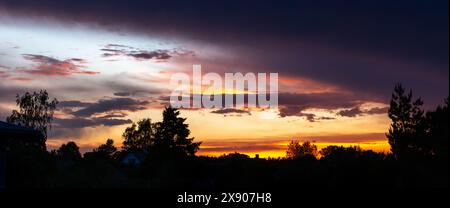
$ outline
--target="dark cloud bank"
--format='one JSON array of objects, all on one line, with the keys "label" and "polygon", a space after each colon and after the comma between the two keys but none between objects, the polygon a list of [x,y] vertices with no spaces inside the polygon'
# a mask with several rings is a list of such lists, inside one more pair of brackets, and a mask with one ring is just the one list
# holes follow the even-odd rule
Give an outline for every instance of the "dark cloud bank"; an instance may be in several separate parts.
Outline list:
[{"label": "dark cloud bank", "polygon": [[[6,15],[10,15],[57,21],[68,25],[76,23],[90,24],[125,33],[138,33],[171,38],[182,38],[226,47],[239,54],[240,62],[252,70],[263,71],[275,71],[284,76],[299,76],[334,84],[344,88],[387,100],[395,82],[402,82],[415,90],[416,94],[424,97],[426,104],[435,105],[442,102],[443,98],[448,96],[449,73],[448,50],[449,42],[448,1],[417,1],[413,0],[387,1],[346,1],[345,3],[336,1],[209,1],[122,1],[88,0],[71,1],[67,0],[54,1],[48,0],[35,1],[29,0],[0,0],[0,10]],[[104,56],[123,55],[143,60],[166,60],[172,55],[167,51],[133,51],[129,48],[112,44]]]},{"label": "dark cloud bank", "polygon": [[126,98],[118,97],[120,98],[115,98],[101,99],[96,102],[85,102],[73,100],[60,102],[58,106],[63,112],[72,116],[72,118],[56,118],[55,121],[56,126],[60,128],[80,128],[100,126],[113,126],[133,123],[130,119],[124,119],[123,117],[127,116],[127,112],[133,112],[146,109],[149,101]]},{"label": "dark cloud bank", "polygon": [[[363,112],[359,107],[363,101],[377,101],[387,103],[393,86],[398,81],[414,89],[416,95],[423,96],[426,104],[435,105],[441,103],[444,97],[448,96],[448,54],[448,1],[348,1],[344,3],[335,1],[287,1],[281,3],[277,1],[180,1],[176,3],[163,1],[115,1],[97,0],[61,1],[0,0],[0,10],[6,14],[23,17],[44,18],[70,25],[75,23],[92,24],[116,31],[154,35],[165,37],[188,39],[234,49],[243,63],[253,70],[278,72],[283,76],[300,76],[337,85],[354,92],[356,95],[336,94],[288,94],[280,95],[280,116],[302,116],[311,121],[317,120],[316,116],[302,112],[309,108],[329,109],[346,108],[337,115],[349,117],[365,114],[383,113],[386,109],[371,109]],[[126,56],[141,60],[165,60],[170,58],[176,51],[159,50],[149,51],[111,43],[103,48],[104,56]],[[81,60],[59,60],[30,54],[23,57],[35,62],[41,70],[32,72],[40,72],[49,64],[64,65],[83,73],[75,64]],[[100,101],[74,113],[78,116],[90,116],[97,111],[108,110],[109,101]],[[230,112],[222,110],[214,113],[226,114]],[[130,102],[125,100],[115,100],[115,102]]]}]

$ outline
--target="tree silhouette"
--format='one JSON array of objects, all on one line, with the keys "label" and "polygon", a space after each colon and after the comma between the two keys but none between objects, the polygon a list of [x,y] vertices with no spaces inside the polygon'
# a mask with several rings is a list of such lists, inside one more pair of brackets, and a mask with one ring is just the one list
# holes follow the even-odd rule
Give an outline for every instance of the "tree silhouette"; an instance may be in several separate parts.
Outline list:
[{"label": "tree silhouette", "polygon": [[149,150],[155,154],[170,154],[175,153],[187,156],[194,156],[198,150],[201,142],[193,142],[194,138],[189,138],[190,132],[188,126],[185,122],[186,118],[179,117],[179,112],[176,108],[166,107],[163,112],[163,121],[152,124],[151,119],[144,119],[135,124],[127,128],[123,134],[124,141],[123,144],[123,149],[127,151],[132,151]]},{"label": "tree silhouette", "polygon": [[60,148],[56,151],[56,155],[62,158],[63,159],[72,160],[76,160],[81,159],[81,153],[79,152],[79,148],[74,141],[70,141],[65,144],[62,144]]},{"label": "tree silhouette", "polygon": [[57,99],[50,100],[49,96],[46,90],[40,90],[40,93],[35,92],[32,94],[28,92],[21,96],[18,94],[16,97],[16,104],[20,107],[19,111],[13,110],[11,115],[5,120],[9,123],[32,128],[41,132],[43,136],[39,142],[38,147],[43,150],[46,150],[45,142],[47,138],[47,131],[51,126],[51,122],[53,119],[53,114],[56,107],[58,103]]},{"label": "tree silhouette", "polygon": [[429,152],[429,148],[425,145],[426,137],[426,124],[424,116],[424,112],[421,108],[423,101],[419,98],[412,102],[412,91],[410,90],[407,94],[401,84],[397,84],[394,89],[391,100],[388,115],[392,122],[388,134],[387,134],[393,155],[398,159],[410,159],[424,156]]},{"label": "tree silhouette", "polygon": [[317,157],[317,146],[308,141],[301,144],[297,141],[291,141],[288,146],[286,153],[286,157],[291,159],[295,159],[304,157],[308,157],[312,156],[313,157]]},{"label": "tree silhouette", "polygon": [[139,121],[138,121],[137,125],[133,123],[131,127],[127,127],[123,135],[124,140],[123,145],[123,149],[128,150],[139,150],[146,149],[150,148],[153,144],[154,138],[154,124],[151,123],[151,119],[143,119]]},{"label": "tree silhouette", "polygon": [[194,138],[189,138],[190,132],[188,128],[188,124],[185,123],[186,119],[179,117],[180,112],[176,109],[171,107],[166,107],[163,112],[163,121],[156,124],[155,141],[155,147],[157,150],[168,151],[174,151],[181,154],[189,156],[194,156],[198,150],[201,142],[193,142]]},{"label": "tree silhouette", "polygon": [[429,138],[427,139],[428,145],[432,151],[432,155],[438,159],[448,161],[449,147],[449,107],[448,109],[449,102],[449,98],[446,98],[444,106],[438,106],[435,111],[427,112],[426,116],[428,125]]},{"label": "tree silhouette", "polygon": [[342,160],[349,159],[353,159],[357,158],[361,156],[363,152],[359,146],[352,146],[348,147],[332,145],[324,148],[319,151],[320,155],[325,159],[335,159]]},{"label": "tree silhouette", "polygon": [[[162,122],[153,123],[148,119],[143,119],[127,128],[123,134],[125,151],[117,151],[113,140],[109,139],[103,144],[82,156],[76,142],[68,142],[50,154],[46,151],[11,151],[12,145],[21,142],[16,139],[10,139],[12,143],[6,142],[2,151],[7,150],[6,162],[11,165],[6,168],[7,187],[127,187],[131,188],[142,187],[158,190],[173,188],[223,189],[240,187],[251,188],[283,188],[287,184],[295,186],[341,187],[370,187],[374,186],[387,187],[448,187],[448,122],[449,114],[448,109],[449,99],[435,110],[425,113],[421,108],[422,102],[419,98],[413,102],[412,93],[406,93],[401,85],[396,85],[388,115],[393,120],[388,135],[395,159],[391,154],[379,153],[369,150],[363,150],[357,146],[329,146],[319,151],[315,143],[293,141],[289,143],[285,158],[271,159],[260,158],[255,159],[237,152],[218,157],[194,156],[201,143],[192,141],[186,118],[181,118],[179,110],[169,107],[164,109]],[[32,119],[42,117],[49,125],[57,100],[50,102],[45,91],[39,93],[27,94],[17,99],[22,110],[15,111],[8,121],[30,126],[41,124],[46,122],[37,122]],[[123,158],[131,155],[141,161],[140,166],[123,166]],[[426,158],[420,161],[410,159]],[[316,159],[319,154],[323,157]],[[0,142],[4,141],[0,135]]]},{"label": "tree silhouette", "polygon": [[112,157],[117,150],[117,149],[114,145],[114,141],[111,139],[107,139],[106,143],[101,145],[97,148],[93,149],[93,153],[99,156],[100,157],[109,159],[112,158]]},{"label": "tree silhouette", "polygon": [[243,160],[250,159],[250,157],[248,155],[236,152],[233,153],[225,154],[224,154],[219,157],[219,158],[228,159],[239,160]]}]

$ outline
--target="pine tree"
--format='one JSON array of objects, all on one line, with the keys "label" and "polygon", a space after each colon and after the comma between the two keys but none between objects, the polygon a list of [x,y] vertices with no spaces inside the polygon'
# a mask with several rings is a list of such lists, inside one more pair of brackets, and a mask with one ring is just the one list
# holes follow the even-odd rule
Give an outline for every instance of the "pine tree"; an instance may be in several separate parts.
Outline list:
[{"label": "pine tree", "polygon": [[424,117],[424,112],[421,108],[423,101],[419,98],[413,102],[411,89],[407,94],[401,84],[397,84],[395,87],[390,104],[388,115],[392,122],[389,131],[387,135],[392,152],[397,159],[410,159],[420,157],[427,155],[428,149],[424,143],[426,139],[426,123]]},{"label": "pine tree", "polygon": [[193,142],[194,138],[189,138],[190,132],[188,126],[185,122],[186,118],[179,117],[180,113],[177,109],[170,107],[166,107],[163,113],[163,121],[158,123],[156,128],[155,141],[155,145],[157,149],[165,151],[167,150],[183,154],[189,156],[194,156],[198,150],[201,142]]}]

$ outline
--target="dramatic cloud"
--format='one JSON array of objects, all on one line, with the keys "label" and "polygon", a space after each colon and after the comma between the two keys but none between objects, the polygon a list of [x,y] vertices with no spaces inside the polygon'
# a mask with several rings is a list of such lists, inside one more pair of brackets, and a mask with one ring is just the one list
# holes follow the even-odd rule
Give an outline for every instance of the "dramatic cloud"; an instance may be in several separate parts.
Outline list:
[{"label": "dramatic cloud", "polygon": [[61,106],[70,107],[78,107],[83,108],[73,112],[73,115],[80,117],[87,117],[92,116],[96,114],[102,113],[106,113],[118,111],[128,111],[133,112],[146,109],[146,106],[151,103],[148,101],[129,98],[112,98],[110,99],[102,99],[94,103],[88,103],[77,101],[65,101],[61,102]]},{"label": "dramatic cloud", "polygon": [[55,123],[57,128],[80,128],[102,126],[113,126],[133,123],[130,119],[122,119],[127,116],[127,112],[134,112],[140,110],[144,110],[149,103],[148,101],[144,101],[128,98],[111,98],[109,99],[102,99],[96,102],[85,102],[73,100],[71,101],[61,101],[58,106],[61,111],[62,112],[71,116],[71,118],[56,118]]},{"label": "dramatic cloud", "polygon": [[331,117],[327,117],[321,116],[323,117],[319,117],[315,114],[311,113],[305,113],[301,111],[298,110],[298,107],[293,106],[295,107],[290,106],[290,107],[281,106],[279,109],[280,113],[279,115],[282,117],[293,116],[300,117],[304,117],[307,121],[311,122],[315,122],[319,120],[333,120],[337,118]]},{"label": "dramatic cloud", "polygon": [[382,107],[384,108],[377,107],[366,110],[362,110],[360,106],[365,103],[371,102],[380,103],[384,103],[386,101],[354,93],[348,93],[335,92],[331,93],[311,93],[307,94],[295,93],[279,93],[279,115],[282,117],[292,116],[305,117],[308,121],[313,122],[317,120],[330,120],[336,118],[330,117],[322,117],[318,118],[315,114],[308,113],[304,113],[305,110],[314,109],[326,110],[331,111],[340,109],[344,109],[337,112],[337,115],[344,117],[353,117],[361,115],[383,114],[387,112],[387,107]]},{"label": "dramatic cloud", "polygon": [[142,51],[137,53],[129,54],[127,55],[133,57],[139,60],[147,60],[151,59],[164,60],[171,58],[171,55],[169,55],[167,50],[159,50],[155,51]]},{"label": "dramatic cloud", "polygon": [[125,56],[134,58],[141,61],[146,60],[153,60],[162,61],[170,59],[173,55],[179,56],[194,55],[194,52],[180,49],[164,50],[152,50],[152,51],[140,49],[128,46],[117,44],[108,44],[101,51],[105,52],[101,55],[104,57]]},{"label": "dramatic cloud", "polygon": [[313,122],[316,120],[316,115],[309,113],[304,113],[305,110],[312,109],[331,110],[335,110],[343,108],[352,108],[358,106],[365,102],[376,101],[373,99],[357,96],[353,94],[343,93],[311,93],[307,94],[295,93],[279,93],[279,112],[281,117],[294,116],[305,117],[308,121]]},{"label": "dramatic cloud", "polygon": [[[294,1],[284,2],[266,1],[256,4],[252,2],[206,1],[168,3],[163,1],[151,2],[142,1],[130,2],[93,0],[65,1],[59,3],[49,0],[35,1],[27,0],[1,1],[0,8],[2,14],[61,22],[70,25],[75,23],[99,26],[123,33],[141,34],[174,40],[200,41],[202,45],[212,45],[226,49],[235,56],[231,62],[220,65],[227,69],[235,67],[271,71],[275,70],[285,76],[307,77],[317,81],[330,83],[352,90],[356,90],[376,96],[386,98],[396,82],[402,82],[413,88],[430,103],[437,104],[448,95],[448,52],[449,34],[448,1],[429,2],[425,1],[351,1],[344,4],[333,1],[326,1],[319,3],[307,1]],[[113,55],[120,54],[143,60],[165,60],[174,55],[165,51],[150,50],[129,52],[135,50],[119,44],[109,44],[104,54]],[[217,66],[220,60],[214,60],[211,67]],[[234,63],[244,63],[239,67]]]},{"label": "dramatic cloud", "polygon": [[[305,94],[299,93],[278,93],[279,101],[278,100],[279,109],[279,117],[285,117],[290,116],[305,117],[308,121],[313,122],[319,120],[331,120],[336,118],[330,117],[317,117],[315,114],[303,112],[306,110],[315,109],[332,111],[342,109],[355,108],[359,109],[359,106],[367,102],[384,103],[386,101],[354,93],[340,92],[327,92],[325,93],[309,93]],[[222,105],[228,108],[226,108],[212,111],[211,113],[222,114],[247,114],[251,112],[233,108],[230,106],[226,106],[225,99],[226,94],[222,94]],[[369,111],[363,113],[368,114],[378,114],[387,112],[385,108],[374,108]],[[167,96],[160,96],[159,99],[160,103],[164,105],[169,103],[171,97]],[[244,99],[244,103],[237,103],[235,98],[233,105],[247,105],[248,99]],[[337,114],[343,116],[348,116],[350,112],[346,114],[346,110],[345,110]],[[192,103],[193,96],[186,97],[183,99]]]},{"label": "dramatic cloud", "polygon": [[352,117],[364,115],[382,114],[386,114],[388,110],[389,107],[385,107],[381,108],[377,107],[366,110],[363,110],[359,107],[355,107],[353,108],[339,111],[337,114],[343,117]]},{"label": "dramatic cloud", "polygon": [[345,117],[354,117],[363,113],[363,111],[361,111],[359,107],[357,107],[347,110],[343,110],[339,112],[338,111],[338,115]]},{"label": "dramatic cloud", "polygon": [[[65,102],[64,119],[80,119],[76,121],[59,121],[81,126],[96,126],[126,123],[127,113],[145,108],[145,104],[132,104],[140,100],[112,102],[116,98],[132,98],[148,96],[154,90],[159,91],[156,96],[163,96],[169,93],[138,84],[145,81],[141,75],[133,74],[134,66],[140,67],[148,62],[171,62],[155,66],[154,70],[177,70],[193,63],[202,65],[205,72],[278,72],[280,77],[288,77],[293,80],[307,79],[326,86],[332,86],[337,91],[310,91],[296,82],[287,88],[280,84],[279,117],[295,116],[305,118],[310,122],[386,113],[386,108],[367,108],[366,103],[387,104],[394,85],[399,82],[412,89],[415,95],[423,96],[427,106],[439,104],[448,94],[449,60],[448,1],[363,1],[351,0],[345,4],[335,1],[265,1],[256,3],[252,1],[179,1],[175,2],[155,1],[135,1],[131,2],[95,0],[62,1],[44,0],[0,0],[0,20],[8,27],[30,30],[44,36],[61,28],[79,26],[80,35],[85,35],[89,42],[90,35],[103,33],[105,38],[119,34],[123,37],[93,43],[91,52],[98,54],[88,61],[100,67],[120,61],[133,62],[123,75],[118,78],[105,78],[109,74],[121,70],[121,64],[97,69],[109,71],[94,83],[77,80],[82,86],[64,84],[66,88],[59,83],[23,83],[28,77],[18,77],[9,73],[12,69],[0,68],[0,79],[6,80],[8,85],[17,84],[20,79],[23,87],[46,86],[57,88],[58,97],[77,91],[93,91],[86,99],[101,95],[111,96],[115,91],[114,97],[92,102]],[[27,51],[30,41],[23,40],[23,45],[15,43],[10,46],[20,45],[24,58],[33,63],[33,67],[15,68],[27,73],[14,72],[24,76],[37,75],[62,76],[92,74],[85,66],[85,60],[68,58],[92,55],[83,48],[78,48],[78,55],[64,56],[53,54],[56,58],[32,54],[41,53],[49,54],[59,49],[44,41],[50,48],[40,47]],[[15,94],[22,91],[0,90],[0,101],[13,102]],[[170,47],[186,47],[196,51],[195,58],[183,59],[176,57],[195,54]],[[85,94],[70,94],[71,99],[84,99]],[[244,113],[215,112],[225,115],[244,115]],[[319,111],[337,114],[333,116],[322,116]],[[125,73],[132,74],[136,78],[127,79]],[[4,50],[0,54],[6,54],[10,51]],[[251,147],[254,143],[241,145]],[[331,131],[325,128],[320,133]],[[64,54],[73,53],[67,49]],[[9,64],[9,57],[3,64]],[[323,128],[311,123],[317,129]],[[326,137],[326,141],[336,141]],[[119,119],[114,121],[101,119]],[[146,92],[139,95],[135,92]],[[361,141],[360,137],[353,141]],[[140,48],[127,46],[129,44]]]},{"label": "dramatic cloud", "polygon": [[29,54],[23,54],[23,58],[30,61],[34,62],[35,66],[31,69],[27,69],[21,70],[22,72],[34,75],[55,76],[70,76],[75,74],[90,75],[94,75],[99,73],[97,72],[85,70],[83,69],[86,68],[82,65],[86,63],[83,59],[73,58],[72,59],[60,60],[50,57],[41,55]]}]

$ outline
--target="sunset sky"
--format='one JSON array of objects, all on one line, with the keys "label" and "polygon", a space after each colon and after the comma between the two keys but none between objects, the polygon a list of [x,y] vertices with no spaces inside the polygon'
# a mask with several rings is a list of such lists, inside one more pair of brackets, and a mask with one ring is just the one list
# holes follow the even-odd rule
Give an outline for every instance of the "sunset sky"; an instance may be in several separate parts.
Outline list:
[{"label": "sunset sky", "polygon": [[449,93],[449,57],[448,1],[353,1],[345,6],[336,1],[304,1],[279,3],[266,1],[181,1],[175,5],[166,2],[86,0],[72,1],[50,1],[0,0],[0,120],[4,120],[15,107],[15,95],[25,92],[45,89],[60,101],[47,143],[48,148],[52,149],[70,140],[75,141],[83,151],[89,150],[111,138],[119,145],[122,141],[121,135],[126,127],[143,118],[150,118],[154,121],[160,121],[162,110],[172,89],[169,83],[170,75],[177,72],[191,73],[193,64],[201,64],[203,72],[216,72],[222,75],[227,72],[277,72],[279,76],[279,108],[274,110],[254,109],[235,110],[211,109],[182,110],[182,116],[187,117],[194,140],[203,142],[199,153],[213,155],[236,151],[253,155],[257,153],[263,156],[284,156],[287,143],[291,140],[315,141],[319,147],[335,144],[358,145],[365,149],[390,151],[385,135],[389,127],[387,109],[394,84],[399,82],[424,99],[426,108],[431,109],[442,103]]}]

